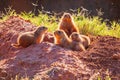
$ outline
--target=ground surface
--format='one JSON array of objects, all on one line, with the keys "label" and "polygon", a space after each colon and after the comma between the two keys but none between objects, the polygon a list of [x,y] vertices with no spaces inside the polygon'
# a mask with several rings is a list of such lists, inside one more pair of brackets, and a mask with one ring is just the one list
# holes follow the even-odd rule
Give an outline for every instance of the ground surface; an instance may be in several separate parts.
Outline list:
[{"label": "ground surface", "polygon": [[102,36],[95,37],[91,36],[91,44],[88,49],[84,52],[79,52],[66,49],[62,48],[51,43],[49,42],[53,42],[52,35],[53,34],[46,34],[46,36],[45,41],[49,41],[47,42],[43,42],[40,44],[35,44],[30,46],[26,48],[19,48],[17,49],[11,46],[11,43],[15,43],[18,35],[23,32],[35,30],[36,26],[32,25],[33,24],[28,21],[24,20],[18,17],[10,17],[9,19],[4,22],[0,23],[0,80],[9,80],[10,77],[15,77],[15,75],[18,75],[24,77],[28,76],[28,77],[37,79],[50,80],[96,80],[96,78],[100,76],[100,77],[104,79],[107,77],[105,76],[109,76],[114,80],[119,80],[120,78],[120,39],[114,37],[106,36],[102,37]]}]

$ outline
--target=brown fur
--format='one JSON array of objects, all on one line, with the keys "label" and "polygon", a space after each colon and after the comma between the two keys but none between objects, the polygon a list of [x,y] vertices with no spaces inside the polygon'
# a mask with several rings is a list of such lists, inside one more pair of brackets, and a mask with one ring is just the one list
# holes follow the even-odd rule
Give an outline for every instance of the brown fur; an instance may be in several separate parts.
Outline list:
[{"label": "brown fur", "polygon": [[79,33],[75,32],[73,32],[70,36],[70,38],[74,41],[82,43],[85,47],[86,49],[90,44],[90,38],[88,36],[84,35],[80,35]]},{"label": "brown fur", "polygon": [[37,44],[42,42],[43,40],[44,34],[47,30],[47,28],[43,26],[40,26],[42,27],[38,27],[34,32],[26,32],[18,36],[17,41],[17,43],[16,44],[12,44],[12,46],[17,48],[21,46],[25,48],[26,47],[30,46],[32,44]]},{"label": "brown fur", "polygon": [[59,24],[58,29],[60,30],[64,30],[67,35],[69,36],[73,33],[71,32],[79,32],[78,28],[76,27],[72,17],[70,13],[64,13]]},{"label": "brown fur", "polygon": [[79,51],[85,51],[85,49],[83,45],[81,43],[73,41],[70,39],[69,38],[66,33],[62,30],[57,30],[54,32],[55,40],[55,44],[56,44],[62,47],[74,50]]}]

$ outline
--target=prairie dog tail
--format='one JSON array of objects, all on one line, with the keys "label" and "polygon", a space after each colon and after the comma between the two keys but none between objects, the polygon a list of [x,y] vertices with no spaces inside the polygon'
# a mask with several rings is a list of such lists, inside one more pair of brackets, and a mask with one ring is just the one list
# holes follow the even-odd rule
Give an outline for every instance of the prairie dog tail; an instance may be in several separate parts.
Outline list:
[{"label": "prairie dog tail", "polygon": [[16,48],[19,48],[21,46],[18,44],[13,43],[13,44],[10,45],[14,47]]}]

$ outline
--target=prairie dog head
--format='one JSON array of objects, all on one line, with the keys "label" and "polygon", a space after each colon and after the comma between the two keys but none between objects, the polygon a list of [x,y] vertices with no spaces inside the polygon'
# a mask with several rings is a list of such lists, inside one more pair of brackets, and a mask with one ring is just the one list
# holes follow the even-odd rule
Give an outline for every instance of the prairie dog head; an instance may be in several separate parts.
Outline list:
[{"label": "prairie dog head", "polygon": [[64,13],[62,17],[62,21],[72,21],[72,17],[70,13]]},{"label": "prairie dog head", "polygon": [[75,32],[73,32],[70,36],[70,37],[73,41],[82,42],[82,38],[79,33]]},{"label": "prairie dog head", "polygon": [[54,32],[54,36],[58,39],[65,38],[67,36],[65,32],[62,30],[57,30]]},{"label": "prairie dog head", "polygon": [[[57,30],[54,32],[55,42],[53,43],[58,44],[65,47],[65,46],[68,46],[71,41],[71,38],[70,40],[66,33],[62,30]],[[66,44],[67,44],[68,45],[66,45]]]},{"label": "prairie dog head", "polygon": [[56,30],[54,33],[55,39],[55,43],[63,43],[64,41],[69,42],[70,40],[67,35],[63,30]]},{"label": "prairie dog head", "polygon": [[44,33],[47,32],[48,28],[44,26],[40,26],[42,27],[38,27],[35,32],[35,34],[39,35]]}]

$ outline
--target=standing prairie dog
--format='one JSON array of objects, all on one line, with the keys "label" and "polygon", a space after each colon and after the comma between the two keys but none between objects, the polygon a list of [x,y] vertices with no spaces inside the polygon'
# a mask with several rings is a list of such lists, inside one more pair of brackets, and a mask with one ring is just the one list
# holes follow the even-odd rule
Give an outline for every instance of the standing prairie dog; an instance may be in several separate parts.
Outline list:
[{"label": "standing prairie dog", "polygon": [[85,51],[85,49],[83,45],[81,43],[73,41],[70,39],[69,38],[66,33],[62,30],[57,30],[54,32],[55,40],[55,44],[56,44],[62,47],[74,50],[79,51]]},{"label": "standing prairie dog", "polygon": [[17,40],[17,44],[12,44],[12,46],[17,48],[21,46],[25,48],[26,47],[31,46],[29,45],[34,44],[41,43],[43,41],[44,33],[48,31],[46,30],[49,28],[42,26],[40,27],[39,27],[33,32],[26,32],[18,36]]},{"label": "standing prairie dog", "polygon": [[70,13],[64,13],[62,17],[58,26],[59,31],[60,30],[64,30],[67,35],[69,36],[73,33],[71,32],[79,32],[78,28],[76,27],[73,19]]},{"label": "standing prairie dog", "polygon": [[73,32],[70,36],[70,38],[74,41],[82,43],[85,47],[85,48],[89,48],[88,47],[90,44],[90,38],[89,37],[84,35],[80,35],[79,33],[75,32]]}]

